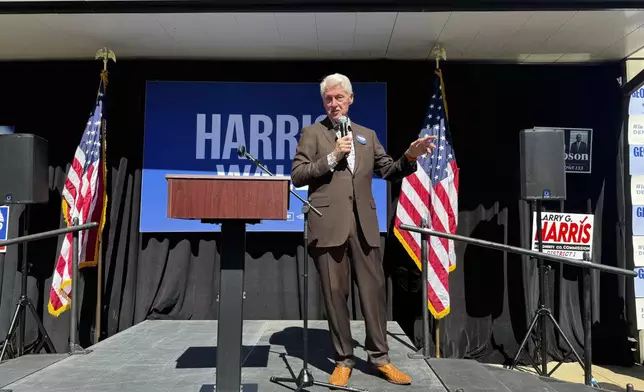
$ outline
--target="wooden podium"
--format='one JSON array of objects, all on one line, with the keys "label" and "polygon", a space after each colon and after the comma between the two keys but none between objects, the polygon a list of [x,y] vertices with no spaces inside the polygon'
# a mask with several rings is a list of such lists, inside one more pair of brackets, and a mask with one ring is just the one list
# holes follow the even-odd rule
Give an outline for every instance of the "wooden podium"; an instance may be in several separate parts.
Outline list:
[{"label": "wooden podium", "polygon": [[244,281],[246,224],[258,223],[262,220],[286,220],[289,203],[289,177],[253,176],[180,175],[165,175],[168,182],[168,217],[175,219],[198,219],[208,223],[222,224],[219,305],[217,341],[216,392],[240,392],[241,381]]}]

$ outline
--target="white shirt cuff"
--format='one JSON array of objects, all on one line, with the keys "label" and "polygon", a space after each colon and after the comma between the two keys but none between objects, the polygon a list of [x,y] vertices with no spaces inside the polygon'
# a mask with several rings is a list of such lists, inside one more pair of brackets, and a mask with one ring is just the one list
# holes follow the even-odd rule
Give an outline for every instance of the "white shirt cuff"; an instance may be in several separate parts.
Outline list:
[{"label": "white shirt cuff", "polygon": [[335,167],[337,164],[337,162],[333,153],[329,153],[327,156],[327,161],[331,171],[333,171]]}]

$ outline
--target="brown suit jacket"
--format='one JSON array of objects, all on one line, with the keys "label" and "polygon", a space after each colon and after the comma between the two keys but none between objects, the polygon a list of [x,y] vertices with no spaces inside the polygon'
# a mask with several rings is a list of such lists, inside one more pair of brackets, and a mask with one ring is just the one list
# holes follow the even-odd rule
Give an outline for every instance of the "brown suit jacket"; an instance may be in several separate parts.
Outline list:
[{"label": "brown suit jacket", "polygon": [[[291,179],[295,187],[309,186],[308,195],[309,202],[323,214],[322,218],[313,212],[308,213],[309,244],[314,247],[332,247],[344,244],[348,238],[351,222],[354,216],[353,205],[353,198],[355,198],[360,225],[368,244],[373,247],[380,247],[379,229],[376,213],[376,206],[372,192],[372,177],[374,172],[383,179],[391,181],[401,180],[406,176],[415,172],[417,163],[410,162],[403,156],[395,162],[385,151],[374,131],[352,122],[351,127],[353,135],[355,154],[354,174],[347,168],[346,159],[342,159],[331,172],[326,156],[335,149],[336,133],[329,118],[322,121],[303,128],[292,164]],[[355,139],[359,134],[367,140],[363,145]]]}]

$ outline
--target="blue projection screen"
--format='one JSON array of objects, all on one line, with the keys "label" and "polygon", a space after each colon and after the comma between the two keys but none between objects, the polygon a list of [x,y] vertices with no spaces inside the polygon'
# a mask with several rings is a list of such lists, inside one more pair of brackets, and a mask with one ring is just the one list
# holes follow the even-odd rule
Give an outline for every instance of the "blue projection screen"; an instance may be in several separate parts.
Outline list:
[{"label": "blue projection screen", "polygon": [[[203,232],[220,231],[220,225],[204,224],[197,220],[180,220],[167,218],[167,174],[266,175],[250,161],[237,156],[237,145],[245,145],[248,152],[265,164],[273,174],[289,176],[293,157],[302,127],[325,118],[318,83],[253,83],[148,81],[146,88],[144,150],[141,197],[140,232]],[[380,141],[386,149],[386,83],[354,83],[355,100],[349,114],[353,121],[376,131]],[[247,227],[248,231],[279,232],[297,232],[303,230],[301,202],[291,194],[288,219],[284,221],[267,221]],[[387,232],[387,186],[384,180],[375,177],[373,185],[380,231]],[[306,199],[308,189],[297,189],[298,194]]]}]

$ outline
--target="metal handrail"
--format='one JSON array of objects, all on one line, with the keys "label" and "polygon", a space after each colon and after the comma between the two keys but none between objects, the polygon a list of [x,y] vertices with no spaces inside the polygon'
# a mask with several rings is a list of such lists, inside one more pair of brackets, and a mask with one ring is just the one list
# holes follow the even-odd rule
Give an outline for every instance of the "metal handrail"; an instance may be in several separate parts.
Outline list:
[{"label": "metal handrail", "polygon": [[0,247],[34,241],[57,236],[63,234],[81,231],[90,229],[98,226],[98,222],[92,222],[86,224],[58,229],[35,234],[18,237],[13,239],[5,240],[0,240]]},{"label": "metal handrail", "polygon": [[[425,283],[428,279],[427,271],[428,255],[427,248],[428,236],[435,236],[498,250],[510,252],[533,257],[537,259],[554,261],[579,267],[583,269],[584,335],[584,358],[583,363],[577,355],[568,340],[564,336],[584,371],[584,384],[592,386],[592,319],[591,298],[592,288],[591,269],[602,271],[619,275],[636,277],[637,273],[635,271],[584,261],[548,254],[483,240],[447,233],[434,231],[426,228],[402,224],[400,229],[421,234],[422,270],[422,278]],[[429,330],[428,293],[427,285],[423,283],[423,306],[422,310],[424,347],[422,349],[422,354],[411,356],[418,358],[429,358],[429,347],[430,343]],[[525,345],[528,337],[527,333],[517,353],[512,366],[515,366],[522,349]],[[531,328],[533,327],[542,308],[535,313]],[[584,252],[584,260],[590,260],[589,252]],[[558,368],[559,364],[546,376],[550,376]],[[534,369],[539,370],[533,362]],[[423,220],[423,227],[427,222]],[[542,323],[541,328],[546,328]],[[543,372],[546,372],[544,364]]]},{"label": "metal handrail", "polygon": [[543,259],[558,262],[583,268],[587,268],[599,270],[605,272],[621,275],[635,277],[639,276],[635,271],[601,264],[593,262],[586,262],[573,259],[525,249],[503,244],[463,236],[459,235],[441,232],[409,225],[405,224],[400,224],[401,229],[422,234],[455,240],[494,249],[511,252]]},{"label": "metal handrail", "polygon": [[[80,231],[88,230],[98,226],[98,222],[92,222],[80,225],[78,223],[78,218],[74,218],[72,226],[40,233],[18,237],[10,240],[0,241],[0,246],[5,246],[29,242],[57,236],[63,234],[72,233],[72,259],[71,257],[72,292],[70,317],[69,350],[69,354],[85,354],[91,352],[91,350],[85,350],[77,344],[77,334],[80,305],[75,299],[77,296],[79,260],[79,235]],[[27,270],[27,262],[26,257],[22,257],[23,285],[23,291],[25,290],[27,275],[23,272]],[[6,341],[0,356],[0,361],[4,356],[7,346]]]}]

